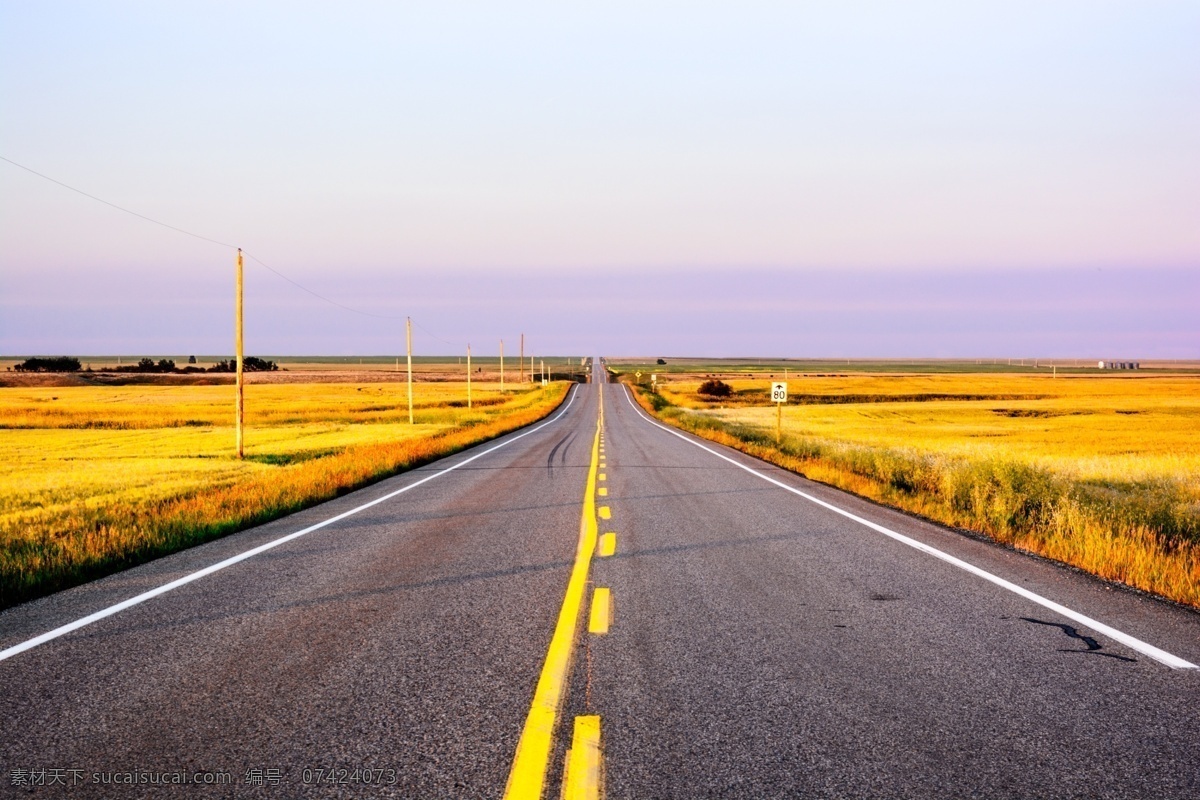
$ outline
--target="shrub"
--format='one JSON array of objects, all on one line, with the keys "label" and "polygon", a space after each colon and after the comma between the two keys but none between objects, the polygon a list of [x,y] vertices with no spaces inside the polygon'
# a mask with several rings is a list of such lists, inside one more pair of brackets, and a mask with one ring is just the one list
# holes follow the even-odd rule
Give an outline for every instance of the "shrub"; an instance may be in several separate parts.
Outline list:
[{"label": "shrub", "polygon": [[275,371],[279,368],[276,363],[272,361],[262,359],[257,357],[250,356],[244,358],[243,365],[245,371]]},{"label": "shrub", "polygon": [[732,393],[732,387],[720,380],[716,379],[710,379],[701,384],[698,390],[699,394],[711,397],[729,397]]},{"label": "shrub", "polygon": [[126,373],[130,372],[143,373],[171,373],[177,371],[175,361],[171,359],[161,359],[157,362],[150,358],[144,357],[139,360],[136,364],[120,366],[113,368],[112,371]]},{"label": "shrub", "polygon": [[[243,370],[247,372],[258,371],[277,371],[278,369],[276,362],[262,359],[257,357],[249,356],[243,359]],[[222,373],[236,371],[236,360],[223,360],[207,370],[210,372]]]},{"label": "shrub", "polygon": [[669,401],[660,394],[656,392],[647,392],[646,397],[653,408],[655,412],[661,412],[670,405]]},{"label": "shrub", "polygon": [[81,370],[81,362],[75,357],[58,356],[60,357],[37,357],[29,358],[14,367],[18,372],[73,372]]}]

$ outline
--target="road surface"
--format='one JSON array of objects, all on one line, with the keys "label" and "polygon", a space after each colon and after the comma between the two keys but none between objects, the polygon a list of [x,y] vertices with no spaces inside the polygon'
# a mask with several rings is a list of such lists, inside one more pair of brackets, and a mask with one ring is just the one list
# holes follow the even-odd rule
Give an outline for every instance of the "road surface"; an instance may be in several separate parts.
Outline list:
[{"label": "road surface", "polygon": [[[632,404],[623,386],[599,383],[575,387],[563,409],[542,423],[304,512],[0,614],[0,797],[558,797],[568,761],[571,790],[617,798],[1200,798],[1200,669],[1200,615],[869,503],[656,424]],[[113,612],[114,605],[164,587],[165,591]]]}]

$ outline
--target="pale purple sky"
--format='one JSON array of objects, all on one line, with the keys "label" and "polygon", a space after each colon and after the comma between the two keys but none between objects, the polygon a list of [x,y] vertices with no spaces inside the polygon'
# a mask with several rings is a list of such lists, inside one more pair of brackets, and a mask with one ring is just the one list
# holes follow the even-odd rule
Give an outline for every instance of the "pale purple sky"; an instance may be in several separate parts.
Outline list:
[{"label": "pale purple sky", "polygon": [[[1188,2],[773,3],[438,4],[366,4],[302,9],[283,3],[92,3],[0,5],[0,155],[135,211],[245,249],[321,294],[367,312],[412,317],[441,338],[486,351],[524,331],[540,352],[808,356],[1020,356],[1177,358],[1200,357],[1200,5]],[[232,252],[120,213],[0,162],[0,353],[221,353],[230,351]],[[403,345],[400,324],[329,307],[251,263],[248,268],[248,348],[266,354],[393,353]],[[418,331],[417,352],[452,350]]]}]

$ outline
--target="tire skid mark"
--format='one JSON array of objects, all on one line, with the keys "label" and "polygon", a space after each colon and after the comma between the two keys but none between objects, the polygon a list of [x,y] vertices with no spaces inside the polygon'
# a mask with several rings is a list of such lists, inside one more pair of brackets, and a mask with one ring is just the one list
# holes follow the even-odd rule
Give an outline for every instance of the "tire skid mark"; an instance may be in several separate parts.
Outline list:
[{"label": "tire skid mark", "polygon": [[576,431],[572,431],[569,436],[570,436],[565,445],[560,455],[560,462],[565,468],[566,464],[566,458],[570,448],[573,443],[576,433]]},{"label": "tire skid mark", "polygon": [[568,439],[573,439],[575,432],[571,431],[564,435],[552,449],[547,459],[546,466],[548,474],[553,474],[553,462],[555,455],[559,449]]}]

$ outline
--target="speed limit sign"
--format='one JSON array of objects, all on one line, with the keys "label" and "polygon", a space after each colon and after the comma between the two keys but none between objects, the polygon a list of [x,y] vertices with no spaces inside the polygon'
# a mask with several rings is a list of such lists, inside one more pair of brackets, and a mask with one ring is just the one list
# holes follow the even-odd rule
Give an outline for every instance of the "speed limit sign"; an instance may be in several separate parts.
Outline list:
[{"label": "speed limit sign", "polygon": [[787,383],[783,382],[776,382],[772,383],[771,398],[773,402],[780,403],[787,403]]}]

